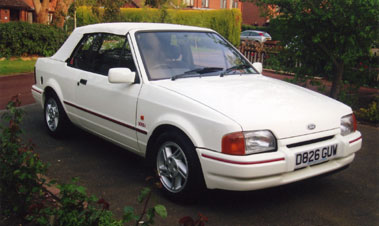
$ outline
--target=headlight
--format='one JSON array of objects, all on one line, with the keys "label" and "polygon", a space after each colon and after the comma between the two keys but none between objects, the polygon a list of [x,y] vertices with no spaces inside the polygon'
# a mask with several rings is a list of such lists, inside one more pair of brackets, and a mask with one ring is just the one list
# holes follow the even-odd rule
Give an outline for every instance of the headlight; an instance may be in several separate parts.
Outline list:
[{"label": "headlight", "polygon": [[354,114],[350,114],[341,118],[341,125],[340,127],[341,131],[341,135],[345,136],[355,131],[356,131],[357,126],[356,123],[355,115]]},{"label": "headlight", "polygon": [[236,155],[245,155],[271,151],[275,151],[277,147],[276,144],[276,139],[270,131],[266,130],[259,130],[261,131],[256,131],[238,132],[225,135],[222,140],[222,153]]},{"label": "headlight", "polygon": [[274,136],[271,132],[267,130],[262,130],[264,131],[256,131],[246,132],[244,133],[245,139],[246,149],[246,153],[244,154],[251,154],[263,152],[272,151],[276,150],[276,140]]}]

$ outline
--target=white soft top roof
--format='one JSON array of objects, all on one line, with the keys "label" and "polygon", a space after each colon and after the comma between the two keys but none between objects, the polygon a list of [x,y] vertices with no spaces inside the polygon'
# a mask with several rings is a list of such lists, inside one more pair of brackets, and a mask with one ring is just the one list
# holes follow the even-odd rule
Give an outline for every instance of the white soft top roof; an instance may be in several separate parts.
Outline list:
[{"label": "white soft top roof", "polygon": [[96,24],[79,27],[75,29],[65,42],[60,48],[51,58],[56,60],[63,61],[67,60],[70,56],[73,50],[81,39],[84,34],[97,32],[102,33],[110,33],[120,35],[126,35],[129,31],[152,30],[176,30],[199,31],[214,31],[210,29],[191,26],[179,25],[173,24],[151,23],[99,23],[101,24]]}]

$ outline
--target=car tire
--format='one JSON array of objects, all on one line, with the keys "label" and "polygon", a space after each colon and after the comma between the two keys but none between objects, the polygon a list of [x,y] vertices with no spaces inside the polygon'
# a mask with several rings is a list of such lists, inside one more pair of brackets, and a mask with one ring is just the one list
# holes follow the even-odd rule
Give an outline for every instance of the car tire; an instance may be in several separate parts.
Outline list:
[{"label": "car tire", "polygon": [[44,104],[44,122],[47,129],[48,133],[54,137],[58,137],[62,136],[66,132],[70,122],[65,112],[61,103],[55,93],[47,95],[46,100]]},{"label": "car tire", "polygon": [[185,136],[182,132],[176,131],[170,131],[162,134],[157,138],[155,148],[156,146],[155,155],[155,168],[157,171],[160,181],[162,184],[162,192],[169,198],[176,201],[185,201],[183,202],[194,201],[194,196],[204,189],[204,180],[199,160],[194,146],[187,136]]}]

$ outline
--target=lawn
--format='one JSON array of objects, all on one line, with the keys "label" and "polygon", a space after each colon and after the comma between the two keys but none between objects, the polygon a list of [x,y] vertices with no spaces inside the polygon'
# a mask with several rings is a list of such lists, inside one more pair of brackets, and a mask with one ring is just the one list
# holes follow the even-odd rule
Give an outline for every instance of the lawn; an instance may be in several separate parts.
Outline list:
[{"label": "lawn", "polygon": [[28,60],[24,61],[20,59],[16,59],[18,60],[6,60],[0,61],[0,76],[7,75],[23,73],[29,72],[33,72],[36,60]]}]

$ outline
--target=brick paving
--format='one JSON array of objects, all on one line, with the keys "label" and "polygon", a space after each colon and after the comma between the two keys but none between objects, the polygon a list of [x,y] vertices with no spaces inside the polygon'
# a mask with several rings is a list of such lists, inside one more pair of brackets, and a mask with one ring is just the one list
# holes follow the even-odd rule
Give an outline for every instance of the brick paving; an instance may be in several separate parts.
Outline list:
[{"label": "brick paving", "polygon": [[23,106],[24,105],[35,103],[31,93],[31,87],[34,83],[34,74],[32,73],[26,73],[24,74],[4,76],[0,76],[0,110],[5,109],[6,106],[13,96],[19,95],[19,98]]}]

